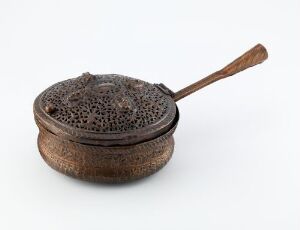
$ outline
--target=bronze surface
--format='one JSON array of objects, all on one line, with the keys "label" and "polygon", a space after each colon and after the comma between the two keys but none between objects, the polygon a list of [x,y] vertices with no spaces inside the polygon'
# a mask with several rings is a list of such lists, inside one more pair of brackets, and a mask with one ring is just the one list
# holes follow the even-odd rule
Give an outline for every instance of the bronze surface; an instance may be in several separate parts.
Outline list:
[{"label": "bronze surface", "polygon": [[35,119],[40,131],[38,139],[39,151],[46,162],[53,168],[67,175],[87,181],[116,183],[138,179],[152,174],[164,166],[171,157],[174,149],[174,142],[173,135],[179,119],[179,112],[175,102],[214,82],[232,75],[266,60],[268,56],[267,51],[262,45],[258,44],[228,65],[222,69],[195,83],[175,93],[162,84],[152,84],[139,80],[118,75],[93,75],[86,73],[80,77],[55,84],[38,96],[34,103],[34,111]]},{"label": "bronze surface", "polygon": [[233,75],[248,68],[256,65],[261,63],[267,59],[268,58],[268,54],[266,48],[260,44],[257,44],[256,46],[246,52],[241,56],[226,66],[222,69],[186,87],[175,93],[174,98],[173,96],[174,101],[177,101],[187,96],[208,85],[222,79]]},{"label": "bronze surface", "polygon": [[170,159],[173,153],[174,147],[174,143],[173,134],[176,128],[178,119],[177,118],[171,129],[166,133],[152,140],[138,144],[133,145],[109,147],[89,145],[78,143],[63,139],[55,135],[48,131],[37,122],[40,131],[38,138],[38,147],[41,155],[48,165],[62,173],[80,179],[94,182],[117,183],[131,181],[151,175],[163,167]]},{"label": "bronze surface", "polygon": [[85,72],[82,76],[57,83],[47,89],[38,96],[34,104],[34,111],[36,119],[47,129],[53,133],[73,141],[82,143],[107,146],[136,144],[156,137],[167,131],[170,127],[176,115],[176,106],[171,96],[164,93],[161,89],[152,84],[132,78],[116,74],[94,75]]}]

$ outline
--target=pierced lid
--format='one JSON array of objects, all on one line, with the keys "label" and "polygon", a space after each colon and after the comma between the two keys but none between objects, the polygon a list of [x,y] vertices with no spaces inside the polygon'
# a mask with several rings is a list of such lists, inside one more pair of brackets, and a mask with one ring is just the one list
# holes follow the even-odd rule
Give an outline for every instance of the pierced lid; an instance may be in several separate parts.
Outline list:
[{"label": "pierced lid", "polygon": [[103,145],[107,146],[132,144],[151,139],[161,134],[166,131],[171,127],[176,114],[176,106],[172,97],[167,94],[168,90],[146,82],[125,76],[113,74],[103,75],[92,75],[86,72],[82,76],[57,83],[47,89],[38,96],[34,104],[34,112],[37,123],[43,126],[50,131],[67,139],[82,143]]}]

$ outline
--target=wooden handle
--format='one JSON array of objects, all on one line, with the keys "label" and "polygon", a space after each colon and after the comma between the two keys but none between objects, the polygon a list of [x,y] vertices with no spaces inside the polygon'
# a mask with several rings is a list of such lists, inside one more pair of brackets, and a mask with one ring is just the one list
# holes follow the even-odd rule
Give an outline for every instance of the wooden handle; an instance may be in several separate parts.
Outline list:
[{"label": "wooden handle", "polygon": [[224,78],[228,77],[246,69],[261,63],[267,59],[268,58],[268,54],[266,49],[263,45],[259,44],[257,44],[257,45],[248,51],[228,65],[226,66],[222,69],[198,81],[193,84],[186,87],[175,93],[173,98],[175,102],[176,101],[177,101],[204,87],[214,82]]}]

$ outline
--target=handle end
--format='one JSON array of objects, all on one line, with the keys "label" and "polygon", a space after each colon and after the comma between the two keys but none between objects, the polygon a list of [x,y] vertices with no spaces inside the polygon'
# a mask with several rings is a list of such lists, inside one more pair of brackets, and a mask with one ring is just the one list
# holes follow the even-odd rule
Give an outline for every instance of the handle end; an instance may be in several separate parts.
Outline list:
[{"label": "handle end", "polygon": [[260,64],[261,63],[267,59],[268,59],[268,53],[267,49],[261,44],[259,43],[253,48],[258,50],[256,51],[262,55],[261,60]]},{"label": "handle end", "polygon": [[241,56],[225,67],[221,70],[220,71],[223,75],[227,77],[233,75],[250,67],[254,66],[263,62],[264,61],[268,58],[268,53],[266,48],[261,44],[258,44],[246,52]]}]

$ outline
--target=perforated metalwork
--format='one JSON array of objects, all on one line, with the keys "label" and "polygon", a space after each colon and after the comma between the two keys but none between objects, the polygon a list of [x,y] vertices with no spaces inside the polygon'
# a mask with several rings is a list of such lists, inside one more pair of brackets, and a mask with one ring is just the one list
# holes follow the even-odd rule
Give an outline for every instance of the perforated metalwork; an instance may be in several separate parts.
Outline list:
[{"label": "perforated metalwork", "polygon": [[86,73],[79,77],[60,82],[47,89],[42,95],[40,101],[40,105],[42,109],[58,122],[76,129],[99,132],[97,133],[124,133],[140,129],[157,123],[165,118],[175,107],[174,103],[170,103],[171,99],[161,92],[158,88],[151,84],[143,81],[128,77],[114,74],[102,75],[93,75]]}]

